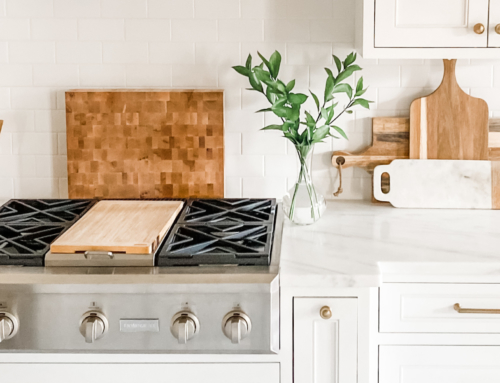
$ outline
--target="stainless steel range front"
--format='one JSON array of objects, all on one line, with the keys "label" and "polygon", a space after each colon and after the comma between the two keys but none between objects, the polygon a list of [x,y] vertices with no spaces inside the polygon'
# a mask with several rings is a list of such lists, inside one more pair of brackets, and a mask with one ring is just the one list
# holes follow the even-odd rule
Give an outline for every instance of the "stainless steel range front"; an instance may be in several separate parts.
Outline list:
[{"label": "stainless steel range front", "polygon": [[[5,263],[0,268],[0,352],[144,352],[179,353],[277,353],[280,347],[279,268],[283,214],[280,206],[272,200],[231,200],[203,201],[187,201],[176,223],[166,235],[155,254],[157,267],[37,267],[27,266],[44,262],[42,243],[48,246],[79,217],[67,218],[70,223],[55,222],[45,219],[35,224],[43,214],[23,211],[23,219],[14,218],[13,209],[0,208],[0,263]],[[83,215],[88,209],[87,203],[82,201],[76,213]],[[49,236],[32,236],[35,232],[60,234]],[[16,202],[28,205],[31,201]],[[58,216],[54,210],[49,215]]]}]

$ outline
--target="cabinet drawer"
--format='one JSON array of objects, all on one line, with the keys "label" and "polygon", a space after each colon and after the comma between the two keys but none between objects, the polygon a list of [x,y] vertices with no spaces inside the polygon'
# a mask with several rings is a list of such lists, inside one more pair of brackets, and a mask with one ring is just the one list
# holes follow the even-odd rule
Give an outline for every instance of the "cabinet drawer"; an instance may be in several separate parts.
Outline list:
[{"label": "cabinet drawer", "polygon": [[494,346],[380,346],[379,364],[379,383],[441,383],[445,382],[476,383],[498,383],[500,374],[500,347]]},{"label": "cabinet drawer", "polygon": [[[380,332],[425,333],[500,333],[500,285],[474,284],[386,284],[380,288]],[[454,309],[454,304],[459,304],[461,308],[487,310],[479,313],[464,312],[460,313]]]}]

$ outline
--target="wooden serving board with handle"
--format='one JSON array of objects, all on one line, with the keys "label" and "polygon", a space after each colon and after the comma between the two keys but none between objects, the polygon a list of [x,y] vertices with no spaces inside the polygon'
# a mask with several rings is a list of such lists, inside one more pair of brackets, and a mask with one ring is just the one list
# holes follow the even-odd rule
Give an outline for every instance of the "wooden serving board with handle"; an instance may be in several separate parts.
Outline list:
[{"label": "wooden serving board with handle", "polygon": [[[406,208],[445,208],[468,209],[500,209],[500,161],[438,160],[395,160],[391,164],[378,166],[374,169],[374,195],[377,200],[389,202],[395,207]],[[390,190],[387,194],[382,191],[381,182],[383,173],[388,174],[390,179]]]},{"label": "wooden serving board with handle", "polygon": [[51,245],[51,253],[73,254],[79,252],[96,251],[131,254],[152,254],[157,248],[180,212],[183,206],[183,201],[100,201],[87,213]]},{"label": "wooden serving board with handle", "polygon": [[488,105],[484,100],[470,96],[461,89],[456,79],[455,71],[456,65],[456,60],[444,60],[444,76],[441,84],[437,90],[428,96],[416,99],[411,105],[410,114],[410,159],[443,159],[466,160],[487,160],[489,156],[488,149]]}]

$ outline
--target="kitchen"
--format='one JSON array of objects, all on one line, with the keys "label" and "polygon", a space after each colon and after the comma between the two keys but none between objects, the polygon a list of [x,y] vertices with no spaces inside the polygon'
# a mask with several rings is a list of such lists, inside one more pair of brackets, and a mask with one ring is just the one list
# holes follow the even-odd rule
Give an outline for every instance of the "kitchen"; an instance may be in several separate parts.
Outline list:
[{"label": "kitchen", "polygon": [[[491,0],[97,0],[0,0],[0,245],[0,370],[3,378],[19,382],[138,381],[162,382],[174,378],[190,382],[300,382],[498,382],[500,290],[498,215],[497,169],[500,68],[500,0]],[[339,128],[317,141],[306,135],[283,137],[285,124],[271,94],[259,94],[260,85],[294,97],[286,107],[300,106],[300,120],[315,134],[322,119]],[[110,237],[126,242],[127,248],[107,247]],[[297,150],[305,139],[313,149],[304,154]],[[346,98],[365,100],[346,108]],[[151,145],[158,150],[148,158]]]}]

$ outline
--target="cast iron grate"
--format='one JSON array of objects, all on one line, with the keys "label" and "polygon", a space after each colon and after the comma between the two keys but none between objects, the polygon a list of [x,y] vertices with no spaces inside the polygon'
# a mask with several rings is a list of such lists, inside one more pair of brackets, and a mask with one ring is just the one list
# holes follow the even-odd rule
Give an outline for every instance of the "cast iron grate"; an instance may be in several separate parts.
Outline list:
[{"label": "cast iron grate", "polygon": [[177,221],[160,247],[157,254],[158,266],[185,266],[218,265],[251,266],[270,264],[276,212],[276,199],[226,199],[222,200],[188,200]]},{"label": "cast iron grate", "polygon": [[12,200],[0,207],[0,265],[33,266],[43,266],[45,254],[49,251],[51,243],[64,232],[94,205],[96,201],[92,200],[34,199],[32,200],[24,199],[22,200]]}]

